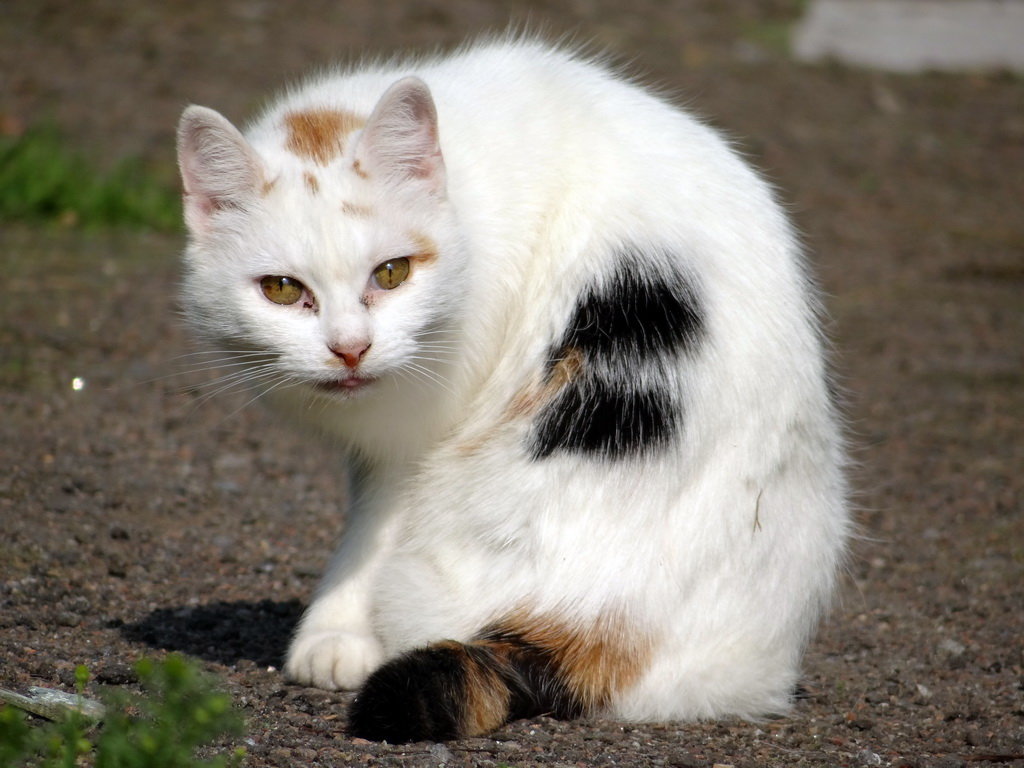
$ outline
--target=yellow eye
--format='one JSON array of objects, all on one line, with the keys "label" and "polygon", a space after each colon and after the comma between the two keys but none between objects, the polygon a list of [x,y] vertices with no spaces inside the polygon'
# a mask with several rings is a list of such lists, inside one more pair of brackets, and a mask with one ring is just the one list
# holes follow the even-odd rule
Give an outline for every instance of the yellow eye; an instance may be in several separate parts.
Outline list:
[{"label": "yellow eye", "polygon": [[260,286],[265,297],[276,304],[285,305],[293,305],[301,299],[305,290],[303,284],[293,278],[282,276],[265,276],[260,281]]},{"label": "yellow eye", "polygon": [[374,281],[379,288],[386,290],[391,290],[397,287],[407,279],[410,271],[410,262],[408,258],[402,257],[386,261],[375,268],[373,274]]}]

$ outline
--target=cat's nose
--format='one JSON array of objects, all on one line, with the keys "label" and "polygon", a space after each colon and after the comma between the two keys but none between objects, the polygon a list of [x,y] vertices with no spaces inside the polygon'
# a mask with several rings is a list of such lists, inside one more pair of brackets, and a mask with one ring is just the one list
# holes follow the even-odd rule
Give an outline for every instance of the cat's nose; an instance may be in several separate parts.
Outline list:
[{"label": "cat's nose", "polygon": [[347,367],[353,369],[357,366],[371,346],[369,342],[355,342],[357,343],[344,345],[340,344],[335,344],[329,345],[329,349],[338,357],[342,360]]}]

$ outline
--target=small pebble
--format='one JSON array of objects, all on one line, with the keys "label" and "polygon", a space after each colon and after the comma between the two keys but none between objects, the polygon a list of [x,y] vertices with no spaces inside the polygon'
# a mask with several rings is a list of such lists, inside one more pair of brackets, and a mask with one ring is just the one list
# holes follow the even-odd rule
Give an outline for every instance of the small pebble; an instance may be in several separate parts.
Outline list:
[{"label": "small pebble", "polygon": [[454,761],[454,755],[448,747],[443,744],[438,743],[431,746],[428,751],[433,759],[437,760],[440,765],[445,765]]}]

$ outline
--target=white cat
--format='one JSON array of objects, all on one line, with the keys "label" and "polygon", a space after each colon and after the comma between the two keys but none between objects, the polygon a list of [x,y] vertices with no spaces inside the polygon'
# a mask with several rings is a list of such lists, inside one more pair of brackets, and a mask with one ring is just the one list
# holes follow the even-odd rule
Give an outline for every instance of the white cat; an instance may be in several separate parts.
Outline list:
[{"label": "white cat", "polygon": [[594,62],[528,39],[478,45],[450,56],[358,68],[316,79],[278,100],[244,135],[213,110],[190,106],[179,123],[179,152],[190,241],[186,255],[184,305],[203,334],[236,351],[245,374],[290,413],[337,438],[353,461],[351,502],[343,542],[293,640],[284,671],[294,681],[327,688],[361,688],[349,717],[353,734],[395,742],[481,734],[513,718],[544,713],[650,720],[762,715],[786,710],[798,676],[800,655],[832,591],[848,530],[841,440],[827,388],[815,303],[793,234],[770,190],[709,127]]}]

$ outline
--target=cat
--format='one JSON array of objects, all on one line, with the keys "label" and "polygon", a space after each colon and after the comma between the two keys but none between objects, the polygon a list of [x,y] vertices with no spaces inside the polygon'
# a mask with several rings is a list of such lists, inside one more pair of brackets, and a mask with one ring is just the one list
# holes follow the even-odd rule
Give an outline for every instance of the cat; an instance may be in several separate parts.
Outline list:
[{"label": "cat", "polygon": [[178,147],[189,242],[184,256],[183,306],[200,333],[237,355],[228,383],[250,382],[292,420],[331,436],[351,464],[344,538],[292,640],[283,671],[294,682],[331,689],[359,689],[348,715],[352,735],[391,742],[452,739],[489,733],[514,718],[600,716],[639,721],[761,716],[786,711],[798,681],[800,656],[838,581],[849,530],[841,428],[829,387],[816,297],[797,240],[771,189],[713,129],[595,58],[534,39],[480,41],[450,54],[358,66],[320,76],[282,95],[244,134],[213,109],[190,105],[179,122]]}]

